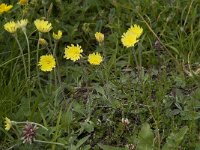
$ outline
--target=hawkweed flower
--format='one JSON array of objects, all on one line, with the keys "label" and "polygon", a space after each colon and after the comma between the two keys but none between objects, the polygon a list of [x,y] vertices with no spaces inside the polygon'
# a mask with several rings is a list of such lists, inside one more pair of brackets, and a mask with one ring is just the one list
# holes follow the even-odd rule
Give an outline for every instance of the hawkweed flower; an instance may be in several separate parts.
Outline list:
[{"label": "hawkweed flower", "polygon": [[53,37],[55,40],[59,40],[62,36],[62,31],[60,30],[59,29],[57,34],[53,32]]},{"label": "hawkweed flower", "polygon": [[80,47],[77,43],[77,46],[74,46],[72,43],[71,46],[67,46],[65,49],[65,50],[64,54],[65,52],[64,58],[69,59],[70,59],[75,62],[75,61],[79,60],[82,56],[81,54],[83,51],[81,47],[81,45]]},{"label": "hawkweed flower", "polygon": [[0,14],[4,14],[3,13],[8,11],[14,6],[12,5],[8,5],[4,3],[0,4]]},{"label": "hawkweed flower", "polygon": [[12,126],[12,121],[8,118],[6,116],[5,121],[5,130],[8,130],[6,131],[10,130],[10,129]]},{"label": "hawkweed flower", "polygon": [[7,22],[4,26],[4,29],[10,33],[15,33],[17,31],[18,27],[17,23],[13,21],[9,21],[11,22]]},{"label": "hawkweed flower", "polygon": [[123,124],[126,126],[130,124],[129,120],[127,119],[129,118],[122,118],[121,123],[122,121],[122,125]]},{"label": "hawkweed flower", "polygon": [[22,19],[19,21],[17,21],[17,24],[18,28],[22,29],[25,33],[26,30],[26,27],[28,23],[28,20],[26,19]]},{"label": "hawkweed flower", "polygon": [[134,24],[134,26],[131,26],[128,30],[127,32],[131,32],[136,35],[136,38],[139,38],[143,32],[143,29],[138,25]]},{"label": "hawkweed flower", "polygon": [[96,40],[100,43],[104,41],[104,34],[103,34],[100,32],[96,32],[95,35]]},{"label": "hawkweed flower", "polygon": [[98,52],[96,53],[89,54],[88,58],[88,62],[93,65],[100,65],[100,64],[103,60],[103,58]]},{"label": "hawkweed flower", "polygon": [[139,26],[135,24],[135,25],[130,27],[127,31],[128,32],[123,33],[122,38],[121,36],[121,41],[124,46],[128,48],[130,47],[134,47],[135,44],[139,41],[138,39],[141,35],[143,33],[143,29]]},{"label": "hawkweed flower", "polygon": [[39,38],[38,42],[39,42],[40,45],[44,46],[48,45],[47,41],[43,38]]},{"label": "hawkweed flower", "polygon": [[34,21],[34,23],[38,31],[44,33],[49,32],[52,28],[52,27],[51,23],[47,22],[49,21],[41,20],[38,19]]},{"label": "hawkweed flower", "polygon": [[24,126],[23,133],[22,138],[21,138],[23,141],[23,143],[27,143],[31,144],[35,139],[36,135],[36,132],[38,128],[37,125],[34,125],[30,123],[28,123]]},{"label": "hawkweed flower", "polygon": [[40,62],[39,60],[38,66],[40,66],[40,69],[45,72],[48,72],[54,70],[52,69],[56,67],[56,63],[55,59],[52,54],[48,54],[50,55],[44,55],[40,57]]},{"label": "hawkweed flower", "polygon": [[136,37],[136,35],[131,32],[127,32],[123,34],[121,40],[123,45],[128,48],[130,47],[134,47],[134,46],[138,41]]},{"label": "hawkweed flower", "polygon": [[24,5],[28,4],[28,0],[19,0],[18,4],[23,5]]}]

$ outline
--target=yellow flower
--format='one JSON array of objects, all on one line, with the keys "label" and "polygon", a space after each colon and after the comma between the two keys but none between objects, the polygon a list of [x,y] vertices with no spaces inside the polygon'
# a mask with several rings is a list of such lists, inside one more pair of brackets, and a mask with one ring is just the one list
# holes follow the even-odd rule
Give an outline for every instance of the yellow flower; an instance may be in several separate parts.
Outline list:
[{"label": "yellow flower", "polygon": [[11,33],[15,33],[16,32],[18,27],[17,23],[14,22],[14,21],[10,21],[12,22],[9,22],[4,25],[4,29],[9,32]]},{"label": "yellow flower", "polygon": [[12,5],[8,5],[4,3],[0,4],[0,14],[4,14],[3,13],[8,11],[14,6]]},{"label": "yellow flower", "polygon": [[22,5],[26,5],[28,2],[28,0],[19,0],[18,4]]},{"label": "yellow flower", "polygon": [[10,119],[6,117],[5,120],[5,130],[8,130],[6,131],[10,130],[10,129],[12,125],[12,123]]},{"label": "yellow flower", "polygon": [[55,58],[54,58],[52,54],[48,54],[50,55],[44,55],[40,57],[40,62],[39,60],[38,67],[39,65],[41,70],[46,72],[54,70],[52,69],[55,68],[56,64]]},{"label": "yellow flower", "polygon": [[45,39],[41,38],[39,38],[39,41],[38,41],[40,45],[44,46],[48,45],[47,41]]},{"label": "yellow flower", "polygon": [[123,45],[128,48],[130,47],[134,47],[134,46],[138,41],[137,39],[140,37],[143,32],[143,29],[139,26],[135,24],[133,25],[135,26],[131,26],[128,30],[127,32],[123,33],[121,40]]},{"label": "yellow flower", "polygon": [[98,53],[95,53],[89,54],[88,58],[88,62],[93,65],[99,65],[103,60],[102,56],[97,52]]},{"label": "yellow flower", "polygon": [[95,35],[96,40],[100,43],[104,41],[104,34],[103,34],[100,32],[96,32]]},{"label": "yellow flower", "polygon": [[53,32],[53,37],[55,40],[59,40],[62,36],[62,31],[60,30],[59,29],[57,34]]},{"label": "yellow flower", "polygon": [[123,34],[121,40],[123,45],[128,48],[130,47],[134,47],[135,43],[136,43],[139,41],[135,38],[137,38],[136,35],[131,32],[127,32]]},{"label": "yellow flower", "polygon": [[67,48],[65,48],[65,53],[64,58],[69,59],[70,59],[75,62],[77,60],[78,60],[83,56],[81,54],[83,51],[81,47],[81,45],[80,47],[77,43],[77,46],[74,46],[72,43],[71,46],[67,46]]},{"label": "yellow flower", "polygon": [[134,26],[131,26],[128,30],[128,32],[132,32],[137,35],[135,36],[138,38],[139,38],[143,32],[143,28],[142,28],[138,25],[134,24]]},{"label": "yellow flower", "polygon": [[49,21],[41,20],[38,19],[34,21],[34,23],[38,31],[41,32],[45,33],[50,31],[52,28],[52,27],[51,23],[47,22]]},{"label": "yellow flower", "polygon": [[19,28],[23,29],[21,30],[26,30],[26,28],[28,21],[27,19],[21,19],[21,20],[17,22],[18,29]]}]

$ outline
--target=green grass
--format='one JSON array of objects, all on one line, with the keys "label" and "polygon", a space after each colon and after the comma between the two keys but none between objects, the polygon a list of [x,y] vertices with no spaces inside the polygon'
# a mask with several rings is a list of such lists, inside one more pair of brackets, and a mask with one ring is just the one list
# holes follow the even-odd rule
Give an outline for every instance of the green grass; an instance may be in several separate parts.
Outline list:
[{"label": "green grass", "polygon": [[[3,2],[14,4],[13,9],[8,13],[1,15],[0,30],[0,89],[1,93],[0,100],[0,116],[2,120],[0,124],[0,149],[5,149],[15,145],[15,149],[25,150],[34,149],[50,149],[54,150],[71,149],[96,149],[128,149],[127,145],[133,144],[136,149],[151,149],[155,150],[166,149],[182,149],[186,150],[193,149],[198,150],[200,146],[199,142],[200,94],[200,78],[197,71],[199,67],[200,29],[199,0],[184,0],[178,1],[170,0],[166,1],[160,0],[89,0],[65,1],[59,0],[47,1],[46,5],[39,0],[35,4],[33,0],[26,6],[22,7],[8,0]],[[61,78],[61,83],[56,84],[53,73],[39,72],[39,78],[42,88],[39,87],[38,82],[36,64],[36,56],[38,33],[33,23],[35,19],[45,17],[45,12],[54,29],[49,34],[42,34],[49,43],[48,47],[51,48],[51,34],[59,29],[63,31],[63,37],[59,42],[56,51],[59,63],[59,68],[57,72]],[[31,80],[26,80],[24,70],[18,46],[12,35],[4,30],[3,25],[8,21],[21,19],[26,17],[29,21],[27,28],[31,52]],[[44,125],[48,130],[38,129],[36,139],[49,142],[49,144],[35,142],[31,144],[22,144],[21,138],[23,125],[18,126],[8,131],[4,131],[4,116],[16,121],[31,121]],[[133,24],[138,24],[144,30],[139,42],[134,48],[135,55],[139,57],[139,49],[142,49],[142,71],[138,71],[132,49],[123,47],[120,36]],[[63,58],[64,47],[72,43],[81,45],[84,51],[83,58],[75,63]],[[104,57],[103,63],[98,66],[91,66],[87,61],[87,55],[95,51],[102,53]],[[99,31],[105,34],[104,47],[99,46],[95,39],[94,34]],[[27,47],[25,39],[22,33],[18,31],[18,37],[27,59]],[[129,118],[130,124],[126,126],[121,122],[121,118]],[[47,48],[42,48],[38,51],[40,56],[47,53]],[[60,145],[51,144],[52,142],[62,143]]]}]

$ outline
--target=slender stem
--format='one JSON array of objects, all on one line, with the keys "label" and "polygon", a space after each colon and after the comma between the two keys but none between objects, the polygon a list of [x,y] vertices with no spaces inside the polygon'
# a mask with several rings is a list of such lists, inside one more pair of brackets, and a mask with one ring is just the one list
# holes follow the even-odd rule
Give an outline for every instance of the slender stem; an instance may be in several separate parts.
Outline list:
[{"label": "slender stem", "polygon": [[[56,55],[57,41],[55,41],[55,45],[53,51],[53,55],[56,60],[56,63],[58,67],[58,61]],[[55,83],[57,87],[57,79],[56,68],[54,68],[54,73]],[[60,82],[59,81],[59,83],[60,83]]]},{"label": "slender stem", "polygon": [[145,105],[148,109],[154,121],[156,127],[157,133],[156,131],[158,143],[158,150],[160,150],[161,144],[161,137],[160,136],[158,123],[155,118],[152,111],[148,105]]},{"label": "slender stem", "polygon": [[138,65],[139,67],[138,62],[136,54],[136,51],[134,50],[134,46],[132,49],[135,61],[137,68],[138,70]]},{"label": "slender stem", "polygon": [[141,18],[148,28],[157,39],[163,47],[172,58],[176,63],[178,66],[181,66],[179,62],[175,56],[173,56],[173,55],[170,51],[169,49],[168,51],[168,49],[165,45],[160,39],[150,26],[144,18],[138,11],[137,13],[140,18]]},{"label": "slender stem", "polygon": [[139,66],[141,72],[142,69],[142,48],[140,43],[138,44],[139,54]]},{"label": "slender stem", "polygon": [[27,79],[27,72],[25,58],[23,52],[23,50],[19,41],[16,34],[14,34],[14,37],[19,47],[22,59],[24,67],[25,75]]},{"label": "slender stem", "polygon": [[25,30],[22,30],[25,36],[27,44],[28,50],[28,77],[30,80],[30,66],[31,62],[30,53],[30,46],[28,38]]},{"label": "slender stem", "polygon": [[[30,46],[29,41],[27,36],[26,31],[27,30],[23,29],[22,30],[25,36],[27,44],[28,52],[28,80],[30,81],[31,77],[30,68],[31,63],[31,59],[30,54],[31,56],[30,50]],[[30,100],[31,94],[29,87],[28,89],[28,93],[29,103],[29,108],[31,112],[31,98]],[[31,82],[29,82],[27,82],[29,83]]]},{"label": "slender stem", "polygon": [[40,80],[39,75],[39,69],[38,65],[39,59],[39,39],[41,38],[41,34],[39,31],[39,37],[37,45],[37,50],[36,59],[37,63],[36,61],[37,75],[39,87],[41,91],[43,96],[45,97],[43,92]]},{"label": "slender stem", "polygon": [[[57,76],[58,80],[60,87],[62,86],[61,78],[59,64],[58,59],[56,55],[56,52],[58,41],[55,41],[55,45],[53,51],[53,55],[56,60],[56,64],[57,68],[58,69],[54,68],[55,78],[55,80]],[[61,92],[64,99],[65,99],[65,95],[63,89],[62,92]]]},{"label": "slender stem", "polygon": [[5,150],[10,150],[14,148],[14,147],[18,145],[19,144],[16,144],[12,146]]},{"label": "slender stem", "polygon": [[64,144],[56,142],[51,142],[38,140],[34,140],[34,142],[44,143],[49,144],[56,144],[54,145],[66,146]]},{"label": "slender stem", "polygon": [[46,130],[49,130],[47,128],[40,124],[33,122],[25,121],[27,122],[15,122],[15,124],[27,124],[28,123],[36,125],[41,127]]}]

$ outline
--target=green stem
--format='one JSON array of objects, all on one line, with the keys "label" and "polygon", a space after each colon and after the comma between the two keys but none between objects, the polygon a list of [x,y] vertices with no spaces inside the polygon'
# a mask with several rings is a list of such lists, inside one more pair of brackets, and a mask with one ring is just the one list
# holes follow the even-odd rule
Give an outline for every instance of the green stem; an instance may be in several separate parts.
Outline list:
[{"label": "green stem", "polygon": [[45,97],[43,92],[40,80],[39,75],[39,69],[38,65],[39,59],[39,39],[41,38],[41,34],[39,31],[39,37],[37,45],[37,50],[36,59],[37,63],[36,61],[37,75],[39,87],[42,93],[43,97]]},{"label": "green stem", "polygon": [[27,72],[25,58],[23,52],[23,50],[19,41],[16,34],[14,34],[14,37],[19,47],[22,59],[24,67],[25,75],[27,79]]},{"label": "green stem", "polygon": [[40,124],[33,122],[25,121],[27,122],[21,122],[11,121],[15,123],[13,124],[25,124],[29,123],[43,128],[43,129],[48,130],[47,128]]},{"label": "green stem", "polygon": [[139,67],[138,62],[136,54],[136,51],[134,50],[134,46],[132,49],[135,61],[137,69],[138,69],[138,65]]},{"label": "green stem", "polygon": [[[58,80],[60,87],[62,86],[61,78],[59,64],[58,59],[56,55],[56,52],[58,41],[55,41],[55,45],[53,51],[53,55],[56,61],[57,70],[56,68],[54,68],[55,78],[55,79],[58,78]],[[63,91],[61,92],[64,99],[65,99],[65,95],[63,90],[61,89]]]},{"label": "green stem", "polygon": [[[27,44],[28,50],[28,82],[29,80],[28,85],[29,85],[31,76],[30,69],[31,62],[30,51],[30,46],[29,41],[27,36],[26,31],[27,30],[23,29],[22,30],[25,36]],[[28,87],[28,91],[29,105],[29,109],[31,113],[31,93],[29,88]]]},{"label": "green stem", "polygon": [[[56,61],[56,65],[58,66],[58,61],[56,55],[57,41],[55,41],[55,45],[53,51],[53,55]],[[56,68],[54,68],[54,73],[55,83],[57,87],[57,79]],[[59,81],[60,81],[60,80],[59,79]],[[60,85],[60,82],[59,83]]]},{"label": "green stem", "polygon": [[139,68],[141,72],[142,69],[142,48],[140,43],[138,44],[139,54]]},{"label": "green stem", "polygon": [[54,145],[66,146],[64,144],[56,142],[51,142],[38,140],[34,140],[34,142],[44,143],[49,144],[56,144]]},{"label": "green stem", "polygon": [[25,36],[27,44],[28,50],[28,77],[30,81],[30,67],[31,63],[30,50],[30,46],[29,41],[27,36],[26,31],[23,30],[23,32]]}]

